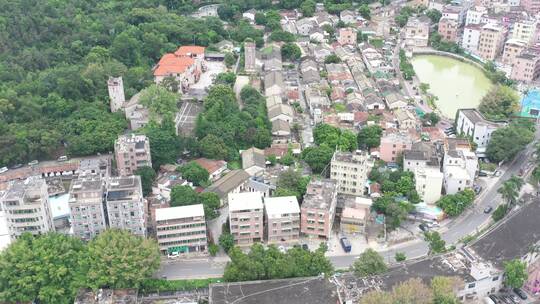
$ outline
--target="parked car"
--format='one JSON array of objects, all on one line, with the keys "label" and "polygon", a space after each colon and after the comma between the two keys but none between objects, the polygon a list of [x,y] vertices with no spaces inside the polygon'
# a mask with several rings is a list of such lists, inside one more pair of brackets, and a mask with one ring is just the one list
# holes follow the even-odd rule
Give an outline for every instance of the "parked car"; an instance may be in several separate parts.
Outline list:
[{"label": "parked car", "polygon": [[27,164],[30,166],[32,166],[36,165],[40,162],[38,160],[34,160],[30,162]]},{"label": "parked car", "polygon": [[522,289],[518,288],[514,288],[513,290],[515,294],[521,298],[521,299],[525,300],[529,297],[527,295]]},{"label": "parked car", "polygon": [[483,188],[481,186],[475,185],[473,188],[476,195],[477,195],[481,192]]},{"label": "parked car", "polygon": [[22,167],[23,165],[19,163],[20,164],[16,164],[11,167],[11,169],[17,169]]},{"label": "parked car", "polygon": [[309,246],[306,244],[302,244],[302,249],[307,250],[309,250]]},{"label": "parked car", "polygon": [[422,223],[423,224],[421,224],[418,226],[421,231],[425,232],[429,230],[427,226],[428,225],[426,225]]},{"label": "parked car", "polygon": [[478,176],[481,177],[485,177],[489,175],[485,172],[481,171],[479,171]]},{"label": "parked car", "polygon": [[63,162],[68,160],[68,157],[64,155],[65,156],[61,156],[56,160],[59,162]]},{"label": "parked car", "polygon": [[352,248],[351,243],[349,241],[346,237],[342,237],[340,240],[342,246],[345,252],[347,253],[351,252]]},{"label": "parked car", "polygon": [[492,208],[494,207],[488,206],[484,209],[484,213],[488,214],[494,209]]},{"label": "parked car", "polygon": [[0,169],[0,173],[3,173],[8,171],[9,169],[7,167],[3,167],[1,168]]}]

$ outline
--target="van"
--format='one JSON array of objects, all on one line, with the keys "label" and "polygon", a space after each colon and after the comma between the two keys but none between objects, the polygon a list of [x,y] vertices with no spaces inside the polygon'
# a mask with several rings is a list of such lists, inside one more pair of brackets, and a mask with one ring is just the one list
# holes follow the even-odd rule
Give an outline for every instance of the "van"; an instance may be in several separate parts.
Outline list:
[{"label": "van", "polygon": [[9,169],[7,167],[3,167],[1,168],[0,169],[0,173],[3,173],[8,171]]},{"label": "van", "polygon": [[68,160],[68,157],[66,156],[61,156],[56,160],[59,162],[63,162]]},{"label": "van", "polygon": [[350,242],[349,241],[346,237],[342,237],[340,240],[342,246],[345,252],[347,253],[351,252],[352,247]]}]

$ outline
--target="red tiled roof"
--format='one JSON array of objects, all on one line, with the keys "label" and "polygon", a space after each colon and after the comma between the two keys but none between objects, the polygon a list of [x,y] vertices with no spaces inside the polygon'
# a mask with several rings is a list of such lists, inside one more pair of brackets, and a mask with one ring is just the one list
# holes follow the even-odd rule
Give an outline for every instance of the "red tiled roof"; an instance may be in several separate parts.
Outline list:
[{"label": "red tiled roof", "polygon": [[362,123],[367,121],[369,116],[369,113],[365,112],[355,112],[354,115],[354,121],[358,123]]},{"label": "red tiled roof", "polygon": [[172,74],[177,74],[182,73],[189,67],[195,63],[194,59],[187,57],[178,57],[173,54],[168,53],[163,56],[158,63],[157,67],[154,71],[154,76],[166,76]]},{"label": "red tiled roof", "polygon": [[205,47],[199,46],[182,46],[178,48],[178,49],[175,53],[175,55],[180,56],[186,56],[196,54],[204,54],[205,50]]},{"label": "red tiled roof", "polygon": [[213,160],[205,158],[201,158],[194,160],[194,161],[209,172],[210,175],[226,164],[226,162],[222,160]]}]

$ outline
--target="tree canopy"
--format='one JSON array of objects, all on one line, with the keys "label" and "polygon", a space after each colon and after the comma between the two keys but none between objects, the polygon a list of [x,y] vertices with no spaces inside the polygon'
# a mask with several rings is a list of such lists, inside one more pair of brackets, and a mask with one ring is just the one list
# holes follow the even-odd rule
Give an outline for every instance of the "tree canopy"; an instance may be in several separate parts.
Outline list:
[{"label": "tree canopy", "polygon": [[507,161],[511,160],[531,142],[534,138],[534,125],[528,122],[512,122],[509,126],[498,129],[492,133],[486,152],[489,159],[494,162]]},{"label": "tree canopy", "polygon": [[377,125],[368,126],[361,128],[357,136],[358,147],[368,150],[374,148],[379,147],[382,134],[382,128]]},{"label": "tree canopy", "polygon": [[276,190],[273,196],[296,196],[299,201],[301,201],[304,194],[305,194],[307,186],[310,180],[310,176],[302,176],[301,172],[295,170],[290,168],[286,171],[281,172],[278,178]]},{"label": "tree canopy", "polygon": [[138,169],[134,172],[135,175],[139,175],[141,179],[142,189],[144,197],[145,196],[149,195],[152,191],[152,185],[154,181],[156,176],[156,172],[150,167],[149,166],[145,166]]},{"label": "tree canopy", "polygon": [[208,171],[201,166],[195,161],[191,161],[177,169],[182,173],[182,177],[193,183],[194,185],[199,186],[205,185],[208,183],[209,175]]},{"label": "tree canopy", "polygon": [[356,260],[352,266],[352,269],[355,275],[362,277],[383,273],[387,270],[387,266],[382,256],[371,248],[366,249]]},{"label": "tree canopy", "polygon": [[512,288],[521,288],[527,279],[528,275],[527,268],[525,263],[518,259],[515,259],[504,263],[505,279],[505,285]]},{"label": "tree canopy", "polygon": [[473,203],[475,196],[474,192],[470,189],[466,189],[464,190],[452,195],[446,195],[442,197],[435,204],[442,209],[448,216],[453,217],[460,215],[463,211]]},{"label": "tree canopy", "polygon": [[492,88],[482,99],[478,109],[486,118],[491,119],[502,120],[507,119],[513,114],[519,111],[519,97],[515,91],[510,87],[502,85],[497,85]]}]

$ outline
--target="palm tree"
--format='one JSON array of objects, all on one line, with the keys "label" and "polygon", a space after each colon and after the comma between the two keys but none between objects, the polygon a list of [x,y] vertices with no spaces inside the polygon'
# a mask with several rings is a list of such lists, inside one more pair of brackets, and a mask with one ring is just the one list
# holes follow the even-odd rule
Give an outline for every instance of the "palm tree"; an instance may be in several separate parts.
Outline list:
[{"label": "palm tree", "polygon": [[514,204],[519,196],[519,192],[521,189],[524,183],[523,179],[520,178],[515,176],[512,176],[512,177],[503,183],[501,187],[497,190],[498,194],[499,192],[503,198],[511,204]]},{"label": "palm tree", "polygon": [[513,175],[511,178],[506,181],[507,182],[513,184],[517,192],[519,192],[525,183],[523,179],[520,177]]}]

